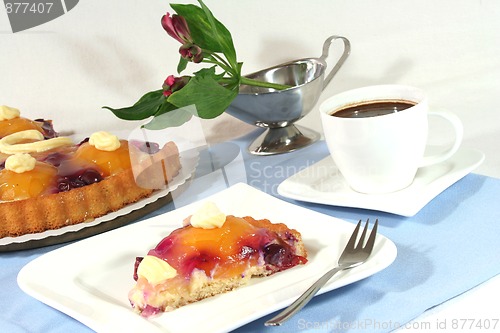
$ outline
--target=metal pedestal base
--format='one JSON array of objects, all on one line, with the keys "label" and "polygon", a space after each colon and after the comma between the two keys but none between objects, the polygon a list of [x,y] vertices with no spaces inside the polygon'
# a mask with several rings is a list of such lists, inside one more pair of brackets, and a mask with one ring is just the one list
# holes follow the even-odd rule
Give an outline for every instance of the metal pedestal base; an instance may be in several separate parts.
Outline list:
[{"label": "metal pedestal base", "polygon": [[309,129],[292,124],[288,126],[279,128],[269,128],[252,143],[248,148],[250,153],[256,155],[271,155],[285,153],[293,151],[307,146],[318,140],[320,136],[318,133]]}]

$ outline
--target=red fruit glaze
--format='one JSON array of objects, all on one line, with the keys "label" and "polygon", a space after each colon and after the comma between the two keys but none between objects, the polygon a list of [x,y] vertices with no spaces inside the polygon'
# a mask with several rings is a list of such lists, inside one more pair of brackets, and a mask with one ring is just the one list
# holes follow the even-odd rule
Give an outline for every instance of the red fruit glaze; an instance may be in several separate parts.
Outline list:
[{"label": "red fruit glaze", "polygon": [[208,229],[196,228],[190,225],[175,230],[158,244],[154,249],[150,250],[148,254],[165,260],[176,270],[178,274],[185,279],[189,279],[194,269],[203,270],[207,276],[214,278],[221,278],[237,276],[243,274],[248,267],[260,264],[269,266],[273,271],[277,271],[292,267],[301,263],[305,263],[306,259],[302,257],[294,255],[291,246],[280,239],[274,232],[264,228],[255,227],[244,219],[228,215],[225,222],[221,228]]}]

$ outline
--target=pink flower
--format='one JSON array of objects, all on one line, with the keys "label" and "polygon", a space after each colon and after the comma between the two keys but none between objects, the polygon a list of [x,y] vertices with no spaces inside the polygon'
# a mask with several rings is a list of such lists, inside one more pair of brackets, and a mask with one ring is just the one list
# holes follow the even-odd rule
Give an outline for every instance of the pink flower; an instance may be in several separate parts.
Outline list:
[{"label": "pink flower", "polygon": [[184,59],[191,61],[195,63],[200,63],[203,59],[203,54],[202,50],[198,45],[194,44],[189,28],[186,21],[184,17],[175,14],[171,16],[168,12],[162,18],[161,22],[163,27],[169,35],[181,43],[182,45],[179,50],[179,52]]},{"label": "pink flower", "polygon": [[163,86],[163,94],[166,98],[175,92],[183,88],[189,81],[192,78],[188,76],[176,77],[172,75],[169,75],[165,80]]},{"label": "pink flower", "polygon": [[184,17],[174,14],[171,18],[170,13],[167,12],[161,19],[161,23],[163,27],[169,35],[178,41],[182,44],[189,43],[193,43],[190,35],[190,31],[186,21]]},{"label": "pink flower", "polygon": [[173,75],[169,75],[165,80],[164,83],[164,87],[167,86],[169,87],[174,85],[176,79]]},{"label": "pink flower", "polygon": [[184,58],[195,63],[200,63],[203,59],[203,54],[202,49],[198,46],[194,44],[192,44],[186,43],[180,47],[179,52],[183,58]]}]

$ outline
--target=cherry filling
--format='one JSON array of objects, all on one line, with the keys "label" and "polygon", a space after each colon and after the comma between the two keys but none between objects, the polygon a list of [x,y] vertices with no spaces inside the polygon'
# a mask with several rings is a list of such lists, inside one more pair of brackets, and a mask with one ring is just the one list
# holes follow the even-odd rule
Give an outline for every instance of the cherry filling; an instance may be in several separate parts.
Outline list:
[{"label": "cherry filling", "polygon": [[136,257],[136,259],[134,265],[134,269],[133,278],[136,282],[138,280],[138,276],[137,271],[140,263],[142,262],[143,258],[144,257]]},{"label": "cherry filling", "polygon": [[142,311],[141,314],[143,317],[147,318],[151,316],[155,315],[161,312],[161,309],[157,307],[152,306],[148,304]]},{"label": "cherry filling", "polygon": [[290,259],[289,251],[282,245],[273,243],[265,246],[263,250],[264,254],[264,261],[268,264],[279,266],[283,266],[284,262],[289,263]]},{"label": "cherry filling", "polygon": [[240,259],[243,259],[251,256],[258,251],[250,246],[244,245],[243,245],[239,254]]},{"label": "cherry filling", "polygon": [[84,138],[80,143],[79,142],[77,146],[80,146],[84,144],[85,143],[89,142],[90,138],[91,137],[88,137]]},{"label": "cherry filling", "polygon": [[58,152],[53,152],[55,153],[50,153],[43,161],[56,167],[59,167],[63,162],[69,159],[69,155]]},{"label": "cherry filling", "polygon": [[68,191],[72,189],[81,187],[99,182],[104,178],[101,175],[97,170],[93,169],[85,169],[75,174],[66,176],[59,176],[57,180],[57,187],[60,192]]},{"label": "cherry filling", "polygon": [[41,123],[41,126],[44,133],[44,138],[47,139],[54,138],[58,136],[57,132],[54,130],[53,125],[51,120],[40,119],[36,119],[33,121]]},{"label": "cherry filling", "polygon": [[212,270],[223,260],[219,256],[208,253],[197,253],[183,261],[183,266],[184,266],[182,270],[185,275],[190,274],[194,269],[203,270],[207,276],[212,276]]},{"label": "cherry filling", "polygon": [[272,243],[264,247],[263,251],[264,253],[264,259],[265,263],[285,269],[286,268],[292,267],[297,265],[303,263],[304,258],[294,255],[289,245],[283,243],[283,244]]},{"label": "cherry filling", "polygon": [[72,156],[70,153],[57,151],[49,154],[42,160],[44,162],[58,168],[58,175],[56,180],[57,186],[57,192],[64,192],[72,189],[81,187],[99,182],[104,179],[98,169],[86,165],[85,163],[81,164],[72,160]]},{"label": "cherry filling", "polygon": [[[178,275],[183,279],[188,280],[195,269],[204,271],[207,276],[215,278],[231,277],[240,275],[244,275],[249,266],[260,265],[263,261],[267,270],[280,271],[307,262],[305,258],[294,254],[293,243],[288,240],[283,240],[274,232],[264,228],[255,227],[244,219],[228,216],[225,223],[221,228],[207,229],[196,228],[189,225],[175,230],[168,236],[161,240],[155,248],[149,251],[147,255],[152,255],[164,260],[177,271]],[[134,279],[137,280],[137,269],[142,258],[138,257],[135,262],[134,269]]]}]

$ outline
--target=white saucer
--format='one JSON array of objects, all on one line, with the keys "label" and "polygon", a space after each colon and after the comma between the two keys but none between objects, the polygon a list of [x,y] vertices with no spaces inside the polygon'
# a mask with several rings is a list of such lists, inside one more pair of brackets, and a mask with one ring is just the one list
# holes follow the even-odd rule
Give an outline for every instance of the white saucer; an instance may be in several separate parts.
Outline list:
[{"label": "white saucer", "polygon": [[396,192],[385,194],[364,194],[356,192],[349,187],[330,156],[301,171],[282,182],[278,188],[278,193],[285,197],[302,201],[338,206],[376,210],[404,216],[413,216],[436,196],[480,165],[484,159],[484,154],[480,151],[461,147],[454,156],[444,162],[431,166],[419,169],[413,182],[409,187]]}]

